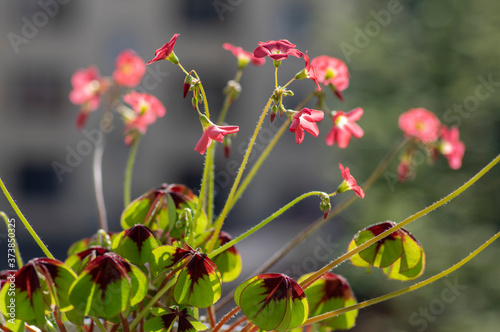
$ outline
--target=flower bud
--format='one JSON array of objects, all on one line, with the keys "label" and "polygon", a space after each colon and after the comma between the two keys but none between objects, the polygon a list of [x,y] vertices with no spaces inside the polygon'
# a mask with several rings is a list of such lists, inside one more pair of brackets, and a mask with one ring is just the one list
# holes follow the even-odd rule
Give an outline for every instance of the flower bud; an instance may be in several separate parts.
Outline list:
[{"label": "flower bud", "polygon": [[226,158],[229,158],[231,149],[231,140],[230,135],[226,135],[223,140],[224,152]]},{"label": "flower bud", "polygon": [[191,75],[187,75],[184,81],[183,88],[183,98],[186,98],[187,94],[191,87],[192,86],[193,78]]},{"label": "flower bud", "polygon": [[331,210],[331,205],[329,196],[327,194],[323,193],[320,197],[321,201],[320,202],[320,209],[324,214],[324,219],[326,219]]},{"label": "flower bud", "polygon": [[270,117],[270,121],[273,122],[278,110],[277,106],[275,105],[274,104],[271,108]]}]

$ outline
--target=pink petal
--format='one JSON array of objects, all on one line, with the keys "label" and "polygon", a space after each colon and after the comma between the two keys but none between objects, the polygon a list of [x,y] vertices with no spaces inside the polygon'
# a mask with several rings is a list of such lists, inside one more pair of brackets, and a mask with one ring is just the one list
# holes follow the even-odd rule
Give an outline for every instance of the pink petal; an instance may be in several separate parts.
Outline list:
[{"label": "pink petal", "polygon": [[203,133],[194,150],[200,153],[200,154],[204,154],[206,151],[206,150],[211,143],[212,139],[210,139],[206,131],[203,131]]},{"label": "pink petal", "polygon": [[360,120],[363,114],[363,109],[359,107],[347,112],[347,114],[346,115],[350,121],[354,122]]}]

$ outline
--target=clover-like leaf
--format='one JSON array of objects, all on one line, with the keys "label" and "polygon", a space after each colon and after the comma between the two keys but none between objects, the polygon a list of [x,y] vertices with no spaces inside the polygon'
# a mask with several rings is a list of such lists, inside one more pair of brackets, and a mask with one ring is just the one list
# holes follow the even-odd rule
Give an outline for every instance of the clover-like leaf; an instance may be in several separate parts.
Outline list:
[{"label": "clover-like leaf", "polygon": [[184,262],[193,255],[193,251],[191,248],[185,249],[173,246],[168,245],[164,245],[156,248],[152,251],[149,258],[149,262],[151,273],[154,278],[163,273],[169,271],[173,269],[180,264]]},{"label": "clover-like leaf", "polygon": [[[240,274],[242,270],[242,261],[241,256],[235,246],[233,246],[216,256],[213,260],[218,269],[222,276],[222,282],[230,282],[236,279]],[[225,232],[221,231],[218,238],[217,247],[219,247],[231,241],[232,239],[230,235]]]},{"label": "clover-like leaf", "polygon": [[154,308],[154,313],[156,316],[147,321],[144,326],[144,332],[152,332],[169,331],[177,320],[177,327],[176,332],[190,332],[203,331],[207,329],[205,325],[189,314],[187,308],[180,310],[175,306],[166,309]]},{"label": "clover-like leaf", "polygon": [[72,307],[68,299],[68,291],[71,284],[76,278],[75,273],[61,262],[53,259],[45,258],[38,258],[30,261],[14,274],[2,288],[0,292],[0,311],[6,316],[10,311],[13,302],[15,306],[15,318],[25,321],[35,321],[39,324],[43,324],[45,315],[53,311],[56,304],[59,310],[64,311],[70,310]]},{"label": "clover-like leaf", "polygon": [[119,256],[113,253],[107,253],[94,259],[87,264],[80,275],[70,288],[69,294],[70,300],[77,310],[85,315],[96,316],[102,317],[106,319],[110,319],[125,311],[132,305],[136,304],[142,300],[146,294],[147,290],[147,278],[137,267],[129,263]]},{"label": "clover-like leaf", "polygon": [[[173,184],[170,185],[164,184],[159,187],[152,189],[130,203],[125,209],[121,217],[121,225],[125,230],[137,224],[142,224],[154,230],[160,229],[170,231],[176,239],[180,233],[175,227],[179,210],[185,208],[189,208],[195,211],[198,199],[189,188],[183,185]],[[198,233],[204,231],[207,225],[207,219],[203,212],[197,220],[196,231]]]},{"label": "clover-like leaf", "polygon": [[[339,275],[332,273],[327,273],[310,285],[305,291],[308,301],[310,309],[309,317],[313,317],[342,308],[356,304],[357,301],[346,279]],[[353,310],[318,323],[318,326],[324,326],[332,330],[339,329],[346,330],[355,326],[356,318],[358,314],[358,310]],[[310,274],[300,277],[299,282],[306,279]]]},{"label": "clover-like leaf", "polygon": [[[378,241],[374,244],[351,257],[351,262],[356,266],[367,267],[372,266],[382,268],[387,277],[398,280],[411,280],[417,278],[423,273],[425,265],[425,254],[420,244],[411,233],[402,228],[392,233],[384,239]],[[348,250],[352,250],[371,239],[396,225],[394,222],[386,221],[368,227],[357,233],[349,245]]]},{"label": "clover-like leaf", "polygon": [[281,332],[297,327],[303,324],[308,316],[309,308],[306,295],[296,281],[285,275],[274,273],[269,273],[256,276],[244,282],[237,287],[234,293],[234,298],[237,305],[253,324],[264,330],[274,330]]},{"label": "clover-like leaf", "polygon": [[215,264],[204,254],[194,251],[185,269],[182,269],[178,277],[174,290],[174,299],[180,304],[184,304],[200,308],[208,307],[218,301],[221,295],[221,276]]},{"label": "clover-like leaf", "polygon": [[158,246],[158,242],[150,229],[142,225],[136,225],[126,230],[117,238],[118,244],[117,252],[134,264],[141,266],[148,262],[151,251]]}]

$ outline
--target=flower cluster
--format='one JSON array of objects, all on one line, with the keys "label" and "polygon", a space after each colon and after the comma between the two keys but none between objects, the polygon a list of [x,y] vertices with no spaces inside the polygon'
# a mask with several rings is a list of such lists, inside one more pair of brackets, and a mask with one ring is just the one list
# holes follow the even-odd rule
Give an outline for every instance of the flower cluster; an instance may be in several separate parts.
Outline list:
[{"label": "flower cluster", "polygon": [[399,126],[410,143],[405,152],[401,155],[398,167],[398,180],[402,182],[415,175],[416,164],[413,160],[419,147],[422,147],[426,152],[430,161],[434,161],[440,152],[446,158],[451,169],[460,169],[465,151],[465,145],[459,138],[459,131],[457,127],[449,128],[441,123],[434,113],[424,108],[414,108],[402,114],[399,118]]},{"label": "flower cluster", "polygon": [[[93,66],[86,69],[80,69],[73,75],[72,80],[73,89],[69,96],[71,102],[76,105],[80,105],[81,109],[76,121],[78,129],[82,129],[85,125],[86,120],[89,113],[97,110],[100,105],[102,96],[108,92],[114,98],[108,107],[113,107],[122,117],[125,127],[124,135],[126,144],[129,145],[139,137],[145,134],[148,126],[154,123],[157,118],[165,116],[165,106],[153,95],[132,90],[140,84],[146,72],[146,65],[144,61],[135,51],[128,49],[119,54],[115,63],[115,70],[111,77],[100,77],[97,67]],[[120,95],[122,99],[115,97]],[[131,106],[126,106],[123,102]]]}]

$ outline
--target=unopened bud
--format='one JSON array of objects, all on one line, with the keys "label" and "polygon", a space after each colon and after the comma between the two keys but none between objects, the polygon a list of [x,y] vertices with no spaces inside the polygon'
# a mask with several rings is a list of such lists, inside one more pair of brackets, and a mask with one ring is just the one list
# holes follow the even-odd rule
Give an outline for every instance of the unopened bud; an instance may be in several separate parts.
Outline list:
[{"label": "unopened bud", "polygon": [[324,214],[324,219],[326,219],[331,210],[331,208],[330,197],[325,193],[323,193],[320,197],[321,201],[320,202],[320,209]]}]

